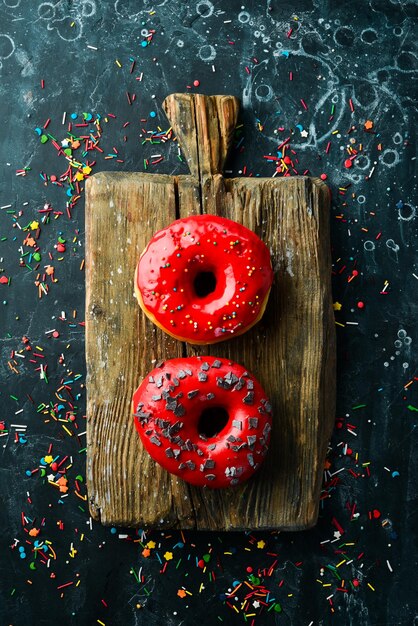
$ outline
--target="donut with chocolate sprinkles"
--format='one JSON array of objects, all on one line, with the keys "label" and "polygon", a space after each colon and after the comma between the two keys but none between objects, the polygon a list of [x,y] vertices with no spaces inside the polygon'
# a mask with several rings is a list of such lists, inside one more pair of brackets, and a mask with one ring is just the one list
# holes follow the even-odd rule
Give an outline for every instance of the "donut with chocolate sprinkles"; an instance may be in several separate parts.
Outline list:
[{"label": "donut with chocolate sprinkles", "polygon": [[170,359],[161,363],[146,376],[133,395],[132,408],[135,424],[143,445],[153,459],[169,472],[196,486],[212,488],[222,488],[239,485],[251,477],[260,466],[268,450],[272,421],[271,405],[261,385],[243,366],[225,359],[207,356]]}]

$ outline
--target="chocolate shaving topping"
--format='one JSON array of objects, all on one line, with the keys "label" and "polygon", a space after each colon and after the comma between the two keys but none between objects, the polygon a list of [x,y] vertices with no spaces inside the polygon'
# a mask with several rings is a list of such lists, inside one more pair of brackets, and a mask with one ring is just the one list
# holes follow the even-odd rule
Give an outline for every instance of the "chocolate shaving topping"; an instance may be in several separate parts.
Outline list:
[{"label": "chocolate shaving topping", "polygon": [[174,457],[174,453],[172,449],[172,448],[169,447],[165,449],[165,453],[168,458],[172,458]]},{"label": "chocolate shaving topping", "polygon": [[206,474],[205,477],[206,479],[211,481],[215,479],[216,477],[216,475],[214,474]]},{"label": "chocolate shaving topping", "polygon": [[161,446],[162,444],[160,440],[157,436],[153,435],[154,436],[150,437],[150,442],[157,446]]},{"label": "chocolate shaving topping", "polygon": [[264,427],[263,430],[263,434],[265,438],[270,432],[271,430],[271,425],[267,422]]},{"label": "chocolate shaving topping", "polygon": [[215,368],[219,369],[220,368],[222,364],[220,360],[215,360],[212,364],[212,368]]},{"label": "chocolate shaving topping", "polygon": [[249,428],[252,429],[254,428],[255,430],[258,426],[258,418],[254,417],[250,417],[249,420]]},{"label": "chocolate shaving topping", "polygon": [[198,396],[199,391],[200,390],[192,390],[187,393],[188,400],[194,398],[197,394]]},{"label": "chocolate shaving topping", "polygon": [[207,374],[204,372],[199,371],[198,374],[198,378],[199,382],[206,382],[208,378]]},{"label": "chocolate shaving topping", "polygon": [[201,366],[201,370],[206,371],[208,371],[210,368],[209,364],[206,362],[204,362]]},{"label": "chocolate shaving topping", "polygon": [[242,422],[239,420],[232,420],[232,426],[238,429],[238,430],[242,430]]},{"label": "chocolate shaving topping", "polygon": [[243,403],[248,405],[252,405],[254,401],[254,393],[253,391],[249,391],[245,397],[243,399]]},{"label": "chocolate shaving topping", "polygon": [[167,400],[165,407],[166,410],[174,412],[177,406],[177,400],[173,398],[169,397]]},{"label": "chocolate shaving topping", "polygon": [[239,391],[245,386],[245,382],[243,378],[241,377],[237,383],[234,388],[235,391]]},{"label": "chocolate shaving topping", "polygon": [[182,417],[185,413],[185,409],[183,405],[179,403],[178,403],[175,409],[174,410],[174,415],[177,417]]}]

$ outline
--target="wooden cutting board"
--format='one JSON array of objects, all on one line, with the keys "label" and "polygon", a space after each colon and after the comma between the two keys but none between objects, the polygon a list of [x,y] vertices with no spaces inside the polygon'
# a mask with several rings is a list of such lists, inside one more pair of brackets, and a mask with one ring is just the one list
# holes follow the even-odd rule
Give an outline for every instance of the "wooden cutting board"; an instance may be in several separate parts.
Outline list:
[{"label": "wooden cutting board", "polygon": [[[329,192],[325,184],[313,177],[224,179],[221,174],[237,118],[238,102],[234,97],[173,94],[163,104],[189,164],[191,175],[177,176],[137,173],[98,173],[88,180],[86,208],[86,313],[87,405],[87,479],[90,511],[93,518],[105,524],[140,527],[169,527],[214,530],[270,529],[303,530],[316,524],[325,453],[334,421],[335,401],[335,329],[330,286],[331,265],[329,233]],[[210,354],[240,362],[259,379],[272,401],[274,417],[270,450],[260,471],[244,485],[223,491],[192,487],[161,469],[144,450],[134,427],[131,406],[132,393],[157,361],[189,355]],[[242,336],[211,346],[193,346],[174,340],[153,325],[141,311],[134,296],[133,277],[138,257],[154,233],[178,218],[202,212],[228,217],[255,231],[271,250],[275,277],[265,315],[255,327]]]}]

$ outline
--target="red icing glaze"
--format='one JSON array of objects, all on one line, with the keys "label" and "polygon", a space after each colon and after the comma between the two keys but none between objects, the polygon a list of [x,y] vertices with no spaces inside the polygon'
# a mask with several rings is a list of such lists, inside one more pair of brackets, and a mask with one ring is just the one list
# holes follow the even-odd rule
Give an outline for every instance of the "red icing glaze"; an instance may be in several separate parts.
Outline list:
[{"label": "red icing glaze", "polygon": [[253,231],[231,220],[211,215],[197,215],[175,221],[168,227],[156,233],[141,256],[136,271],[136,292],[141,306],[152,321],[176,338],[193,343],[215,343],[243,333],[260,319],[263,313],[273,278],[270,254],[266,246]]},{"label": "red icing glaze", "polygon": [[132,406],[135,424],[144,446],[153,459],[171,473],[194,485],[215,488],[234,486],[247,480],[258,468],[268,449],[271,427],[271,407],[259,382],[240,365],[227,360],[210,356],[170,359],[148,374],[133,395]]}]

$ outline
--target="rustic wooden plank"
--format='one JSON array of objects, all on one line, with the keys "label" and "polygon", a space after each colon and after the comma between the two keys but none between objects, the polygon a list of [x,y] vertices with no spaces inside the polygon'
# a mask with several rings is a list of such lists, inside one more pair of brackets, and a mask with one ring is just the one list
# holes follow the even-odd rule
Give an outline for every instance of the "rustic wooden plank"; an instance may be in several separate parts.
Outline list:
[{"label": "rustic wooden plank", "polygon": [[195,519],[187,485],[171,476],[155,464],[143,448],[135,430],[131,410],[132,393],[146,374],[154,367],[156,361],[182,356],[182,345],[153,326],[141,311],[134,297],[133,286],[134,271],[139,255],[153,234],[176,218],[176,196],[173,178],[168,176],[138,174],[100,173],[89,179],[87,186],[86,217],[86,320],[87,402],[87,483],[91,515],[105,524],[121,524],[127,526],[150,523],[165,526],[195,527]]},{"label": "rustic wooden plank", "polygon": [[[88,183],[86,223],[87,231],[87,316],[88,418],[88,484],[91,513],[103,523],[224,530],[255,528],[304,529],[316,522],[325,449],[334,419],[335,391],[335,334],[330,285],[329,198],[327,186],[315,179],[223,179],[217,172],[226,155],[236,114],[236,99],[227,97],[207,97],[176,94],[165,101],[166,108],[191,160],[192,176],[173,177],[143,174],[100,174]],[[274,419],[270,452],[260,472],[241,488],[226,490],[195,489],[166,473],[147,455],[134,429],[130,403],[133,391],[156,361],[188,354],[211,354],[241,362],[259,378],[272,400]],[[239,221],[259,234],[271,249],[276,277],[263,320],[243,336],[209,347],[193,347],[177,342],[157,329],[143,315],[133,297],[133,275],[138,256],[152,235],[175,219],[200,212],[218,214]],[[212,133],[216,151],[210,152]]]},{"label": "rustic wooden plank", "polygon": [[242,223],[256,232],[271,249],[275,278],[266,312],[260,323],[242,336],[211,346],[187,346],[189,354],[209,354],[238,361],[255,374],[265,388],[273,406],[273,428],[269,454],[259,473],[243,486],[225,492],[191,488],[199,528],[217,529],[276,528],[283,530],[304,529],[316,524],[325,451],[334,422],[335,408],[335,328],[331,297],[329,229],[329,195],[327,187],[318,179],[296,178],[279,180],[243,178],[226,180],[219,176],[206,179],[202,192],[204,209]]}]

